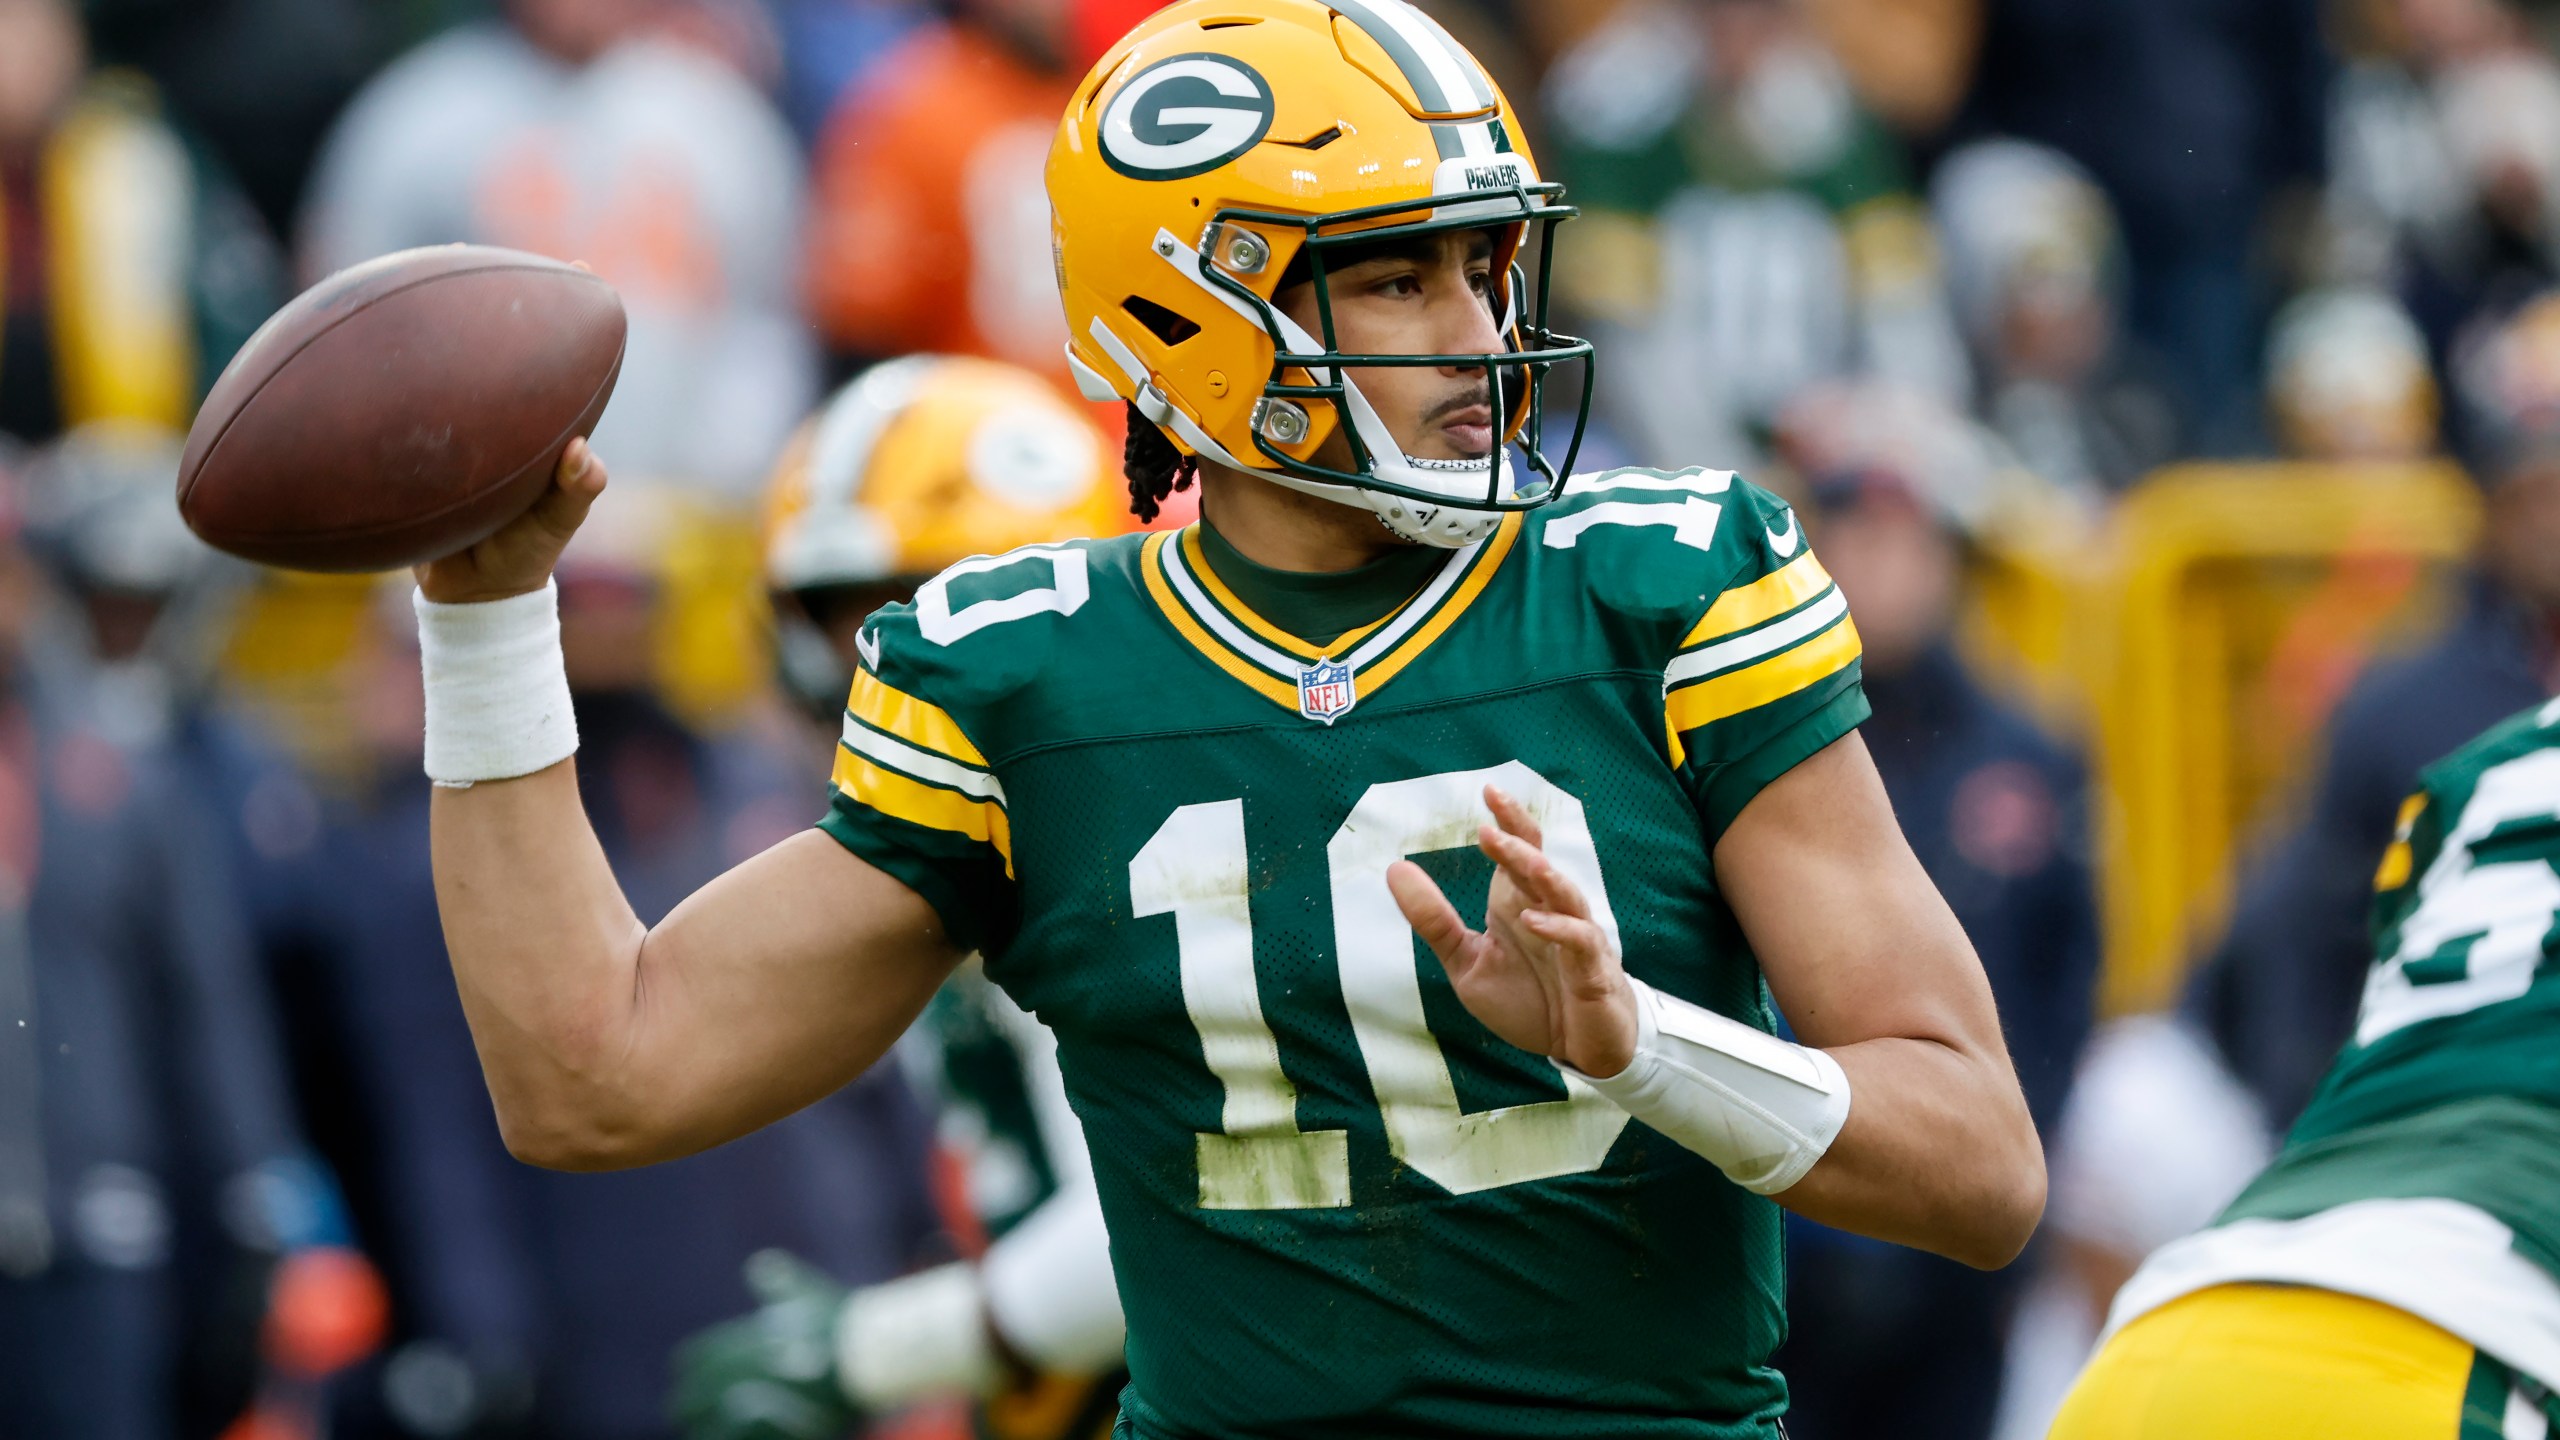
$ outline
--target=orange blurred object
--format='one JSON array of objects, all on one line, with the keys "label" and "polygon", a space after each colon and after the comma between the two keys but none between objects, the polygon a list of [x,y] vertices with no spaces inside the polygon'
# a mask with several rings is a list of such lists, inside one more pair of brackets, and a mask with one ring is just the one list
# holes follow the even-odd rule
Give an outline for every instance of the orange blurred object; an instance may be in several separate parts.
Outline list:
[{"label": "orange blurred object", "polygon": [[1073,67],[1080,71],[1088,69],[1124,35],[1141,20],[1163,6],[1166,0],[1078,0],[1073,10]]},{"label": "orange blurred object", "polygon": [[373,1264],[357,1251],[339,1247],[316,1247],[291,1253],[279,1265],[270,1285],[270,1303],[261,1344],[268,1364],[287,1374],[316,1378],[337,1372],[365,1358],[381,1346],[388,1329],[389,1305],[385,1284]]},{"label": "orange blurred object", "polygon": [[1048,377],[1065,394],[1073,393],[1064,358],[1065,324],[1056,289],[1049,207],[1042,174],[1060,113],[1069,106],[1077,76],[1040,70],[988,34],[965,24],[922,25],[878,63],[879,83],[855,88],[827,121],[815,152],[807,281],[812,314],[831,346],[875,358],[925,351],[1004,359]]},{"label": "orange blurred object", "polygon": [[261,1410],[248,1412],[220,1433],[219,1440],[314,1440],[315,1432],[307,1418],[297,1412]]}]

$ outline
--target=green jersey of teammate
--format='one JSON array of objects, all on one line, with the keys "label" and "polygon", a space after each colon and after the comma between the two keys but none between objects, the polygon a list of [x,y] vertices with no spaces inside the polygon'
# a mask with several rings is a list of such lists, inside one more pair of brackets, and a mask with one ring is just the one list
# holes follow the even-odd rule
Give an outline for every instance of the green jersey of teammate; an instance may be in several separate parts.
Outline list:
[{"label": "green jersey of teammate", "polygon": [[1523,799],[1640,979],[1766,1029],[1773,1022],[1757,965],[1717,888],[1710,848],[1754,792],[1864,719],[1855,628],[1786,506],[1722,472],[1618,472],[1577,479],[1560,502],[1507,519],[1384,619],[1315,647],[1246,609],[1204,561],[1196,531],[1039,547],[958,565],[871,622],[838,756],[829,833],[933,902],[955,942],[984,950],[988,975],[1056,1030],[1066,1082],[1090,1144],[1130,1331],[1126,1422],[1141,1436],[1335,1434],[1344,1416],[1365,1430],[1501,1436],[1612,1435],[1771,1436],[1786,1390],[1766,1361],[1784,1333],[1778,1211],[1538,1057],[1502,1043],[1464,1010],[1391,901],[1384,872],[1400,856],[1420,859],[1462,905],[1481,903],[1491,868],[1472,847],[1488,781]]},{"label": "green jersey of teammate", "polygon": [[2375,954],[2355,1032],[2279,1154],[2210,1228],[2157,1251],[2118,1296],[2109,1330],[2210,1285],[2253,1281],[2310,1285],[2387,1302],[2455,1334],[2548,1392],[2560,1390],[2560,963],[2560,701],[2506,722],[2425,771],[2376,874]]},{"label": "green jersey of teammate", "polygon": [[2560,966],[2552,958],[2560,948],[2560,704],[2515,717],[2426,771],[2377,873],[2373,925],[2376,955],[2353,1036],[2272,1164],[2224,1218],[2294,1218],[2351,1200],[2433,1196],[2470,1203],[2511,1228],[2517,1250],[2560,1279]]}]

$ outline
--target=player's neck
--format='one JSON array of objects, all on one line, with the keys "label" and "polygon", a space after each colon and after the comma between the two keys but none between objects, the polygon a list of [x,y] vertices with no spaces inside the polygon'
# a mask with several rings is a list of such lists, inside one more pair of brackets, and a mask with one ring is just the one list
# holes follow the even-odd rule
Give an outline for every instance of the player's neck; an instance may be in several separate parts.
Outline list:
[{"label": "player's neck", "polygon": [[1204,462],[1200,468],[1202,516],[1231,547],[1254,563],[1274,570],[1310,573],[1335,573],[1356,569],[1410,546],[1393,535],[1369,512],[1316,497],[1220,466]]}]

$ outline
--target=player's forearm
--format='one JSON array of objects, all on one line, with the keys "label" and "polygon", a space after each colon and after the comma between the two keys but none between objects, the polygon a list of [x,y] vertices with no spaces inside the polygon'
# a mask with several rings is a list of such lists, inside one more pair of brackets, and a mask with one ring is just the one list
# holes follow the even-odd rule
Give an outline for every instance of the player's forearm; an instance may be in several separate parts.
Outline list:
[{"label": "player's forearm", "polygon": [[1729,828],[1714,854],[1719,878],[1759,957],[1772,995],[1800,1038],[1838,1066],[1850,1099],[1820,1161],[1777,1197],[1791,1209],[1839,1228],[1922,1248],[1986,1269],[2004,1264],[2022,1248],[2042,1211],[2044,1178],[2039,1142],[2009,1062],[1989,983],[1964,931],[1905,841],[1864,744],[1853,734],[1829,746],[1763,790]]},{"label": "player's forearm", "polygon": [[1832,1227],[1937,1253],[1981,1269],[2004,1266],[2022,1250],[2043,1210],[2045,1177],[2041,1151],[2024,1102],[2003,1055],[1978,1053],[1936,1040],[1887,1036],[1828,1050],[1847,1075],[1853,1099],[1845,1125],[1826,1152],[1801,1181],[1774,1197],[1790,1210]]},{"label": "player's forearm", "polygon": [[565,760],[526,777],[437,790],[431,805],[432,857],[440,915],[461,998],[506,1142],[521,1159],[561,1168],[598,1168],[645,1144],[631,1072],[638,960],[646,932],[620,890],[580,803],[573,764]]}]

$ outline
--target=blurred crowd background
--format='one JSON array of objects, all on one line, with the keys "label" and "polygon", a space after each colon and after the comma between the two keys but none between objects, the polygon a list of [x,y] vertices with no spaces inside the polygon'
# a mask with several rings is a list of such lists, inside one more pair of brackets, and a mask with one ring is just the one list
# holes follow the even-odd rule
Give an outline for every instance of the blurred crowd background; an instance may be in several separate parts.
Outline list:
[{"label": "blurred crowd background", "polygon": [[[759,495],[794,429],[829,390],[882,360],[926,351],[1010,360],[1065,384],[1040,164],[1069,88],[1144,0],[0,0],[0,1437],[660,1436],[668,1348],[746,1303],[740,1258],[782,1244],[859,1283],[968,1251],[969,1137],[935,1121],[891,1066],[784,1125],[697,1159],[622,1176],[537,1173],[504,1155],[442,954],[427,861],[418,682],[404,580],[256,574],[203,551],[177,523],[171,485],[191,409],[233,350],[302,283],[395,248],[468,239],[588,261],[628,302],[631,351],[597,440],[617,479],[561,576],[587,803],[643,916],[822,813],[827,745],[792,705],[759,555]],[[1994,1276],[1802,1224],[1790,1249],[1797,1437],[2034,1437],[2139,1256],[2207,1219],[2255,1168],[2344,1037],[2363,978],[2367,881],[2418,766],[2560,686],[2560,121],[2559,7],[2494,0],[1419,0],[1488,63],[1583,214],[1558,245],[1558,306],[1600,345],[1599,397],[1583,463],[1735,467],[1793,496],[1866,633],[1872,747],[1908,831],[1982,952],[2053,1166],[2052,1210],[2028,1260]],[[921,1412],[889,1429],[960,1434],[955,1413]]]}]

